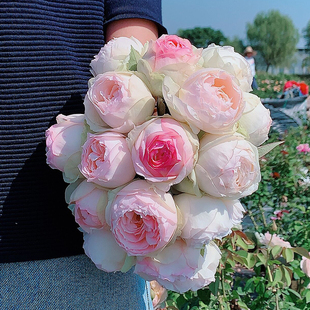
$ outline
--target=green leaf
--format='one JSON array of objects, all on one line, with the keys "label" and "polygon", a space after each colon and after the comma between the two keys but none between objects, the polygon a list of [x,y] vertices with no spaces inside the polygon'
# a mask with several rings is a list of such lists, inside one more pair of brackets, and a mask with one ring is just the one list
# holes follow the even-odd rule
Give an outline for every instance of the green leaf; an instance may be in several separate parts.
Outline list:
[{"label": "green leaf", "polygon": [[248,246],[240,236],[238,236],[236,240],[236,245],[244,249],[244,250],[248,250]]},{"label": "green leaf", "polygon": [[271,251],[272,254],[274,258],[278,257],[280,255],[283,248],[281,246],[277,245],[273,247]]},{"label": "green leaf", "polygon": [[309,259],[310,259],[310,257],[309,252],[304,248],[300,247],[296,247],[291,249],[296,253]]},{"label": "green leaf", "polygon": [[293,261],[294,257],[294,253],[292,249],[290,248],[284,248],[282,254],[286,261],[289,262]]},{"label": "green leaf", "polygon": [[261,158],[262,157],[268,153],[273,149],[279,145],[284,143],[286,141],[281,141],[279,142],[275,142],[263,145],[259,147],[258,148],[259,157]]},{"label": "green leaf", "polygon": [[263,264],[265,265],[267,261],[267,259],[265,255],[261,253],[258,253],[257,256],[258,258],[262,263]]},{"label": "green leaf", "polygon": [[305,294],[304,294],[306,299],[306,303],[310,303],[310,289],[307,289]]},{"label": "green leaf", "polygon": [[250,310],[245,303],[240,300],[237,301],[237,302],[240,309],[245,310]]},{"label": "green leaf", "polygon": [[276,270],[274,274],[274,278],[273,281],[272,286],[274,286],[279,282],[280,282],[283,276],[283,274],[280,268],[276,269]]},{"label": "green leaf", "polygon": [[287,268],[283,266],[281,266],[282,271],[283,275],[282,279],[284,283],[285,281],[286,283],[288,288],[291,284],[291,276]]},{"label": "green leaf", "polygon": [[131,50],[129,56],[129,60],[127,66],[128,70],[131,71],[137,71],[137,64],[139,60],[140,58],[141,60],[141,56],[138,51],[136,51],[131,45]]},{"label": "green leaf", "polygon": [[250,270],[253,266],[254,268],[254,266],[256,262],[256,258],[253,253],[248,253],[247,257],[246,258],[247,266]]},{"label": "green leaf", "polygon": [[217,296],[219,288],[220,282],[220,280],[218,276],[217,276],[215,280],[216,281],[209,284],[209,288],[212,294],[216,296]]}]

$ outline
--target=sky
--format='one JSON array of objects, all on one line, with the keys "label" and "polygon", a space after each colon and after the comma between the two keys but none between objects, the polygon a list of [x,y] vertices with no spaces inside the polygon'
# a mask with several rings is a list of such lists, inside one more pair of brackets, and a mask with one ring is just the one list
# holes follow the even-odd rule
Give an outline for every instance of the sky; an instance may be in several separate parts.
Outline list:
[{"label": "sky", "polygon": [[[221,30],[225,36],[231,38],[237,36],[244,40],[246,39],[246,23],[253,23],[256,15],[261,12],[267,12],[270,10],[278,10],[282,14],[290,17],[294,25],[302,36],[302,31],[310,20],[310,0],[232,0],[162,0],[163,23],[170,34],[175,34],[178,29],[191,29],[195,27],[210,27],[216,30]],[[297,45],[298,48],[304,48],[305,42],[302,37]]]}]

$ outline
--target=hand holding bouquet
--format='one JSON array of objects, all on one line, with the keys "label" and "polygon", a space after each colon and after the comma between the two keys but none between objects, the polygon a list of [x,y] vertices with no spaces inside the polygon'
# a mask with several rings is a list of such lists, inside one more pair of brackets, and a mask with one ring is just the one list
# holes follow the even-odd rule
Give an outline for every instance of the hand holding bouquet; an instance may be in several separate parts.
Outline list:
[{"label": "hand holding bouquet", "polygon": [[[89,82],[89,89],[84,99],[85,113],[81,115],[57,116],[57,123],[46,131],[47,151],[47,162],[51,167],[62,171],[65,182],[70,183],[66,192],[67,201],[84,236],[84,250],[97,267],[108,272],[120,271],[125,272],[134,267],[135,272],[147,280],[155,280],[166,288],[180,292],[199,289],[214,281],[214,276],[221,256],[220,251],[213,241],[228,235],[233,227],[241,222],[244,210],[238,199],[254,192],[260,181],[258,146],[267,140],[271,121],[269,111],[263,107],[258,97],[249,93],[252,78],[249,66],[243,57],[234,52],[233,48],[211,45],[204,49],[197,49],[186,40],[174,35],[163,35],[158,40],[148,42],[144,46],[134,38],[117,38],[105,45],[91,63],[93,77]],[[164,101],[164,109],[158,105]]]}]

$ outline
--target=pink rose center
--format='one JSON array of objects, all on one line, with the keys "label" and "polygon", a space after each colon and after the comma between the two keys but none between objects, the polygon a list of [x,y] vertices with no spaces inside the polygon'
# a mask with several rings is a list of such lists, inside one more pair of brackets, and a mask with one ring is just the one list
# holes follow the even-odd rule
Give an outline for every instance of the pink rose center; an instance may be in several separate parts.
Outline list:
[{"label": "pink rose center", "polygon": [[125,86],[124,81],[121,80],[114,76],[110,77],[107,77],[99,81],[93,85],[92,90],[92,100],[95,105],[99,109],[102,114],[111,110],[115,110],[115,108],[119,106],[120,103],[122,103],[124,97],[128,97],[129,93]]},{"label": "pink rose center", "polygon": [[155,170],[156,176],[167,176],[171,170],[180,160],[177,155],[178,153],[174,144],[172,140],[163,139],[159,136],[156,136],[151,142],[147,144],[145,153],[142,162],[147,163],[146,167],[153,175]]},{"label": "pink rose center", "polygon": [[145,214],[140,214],[133,211],[130,211],[125,213],[122,217],[120,217],[115,228],[116,238],[120,244],[127,248],[134,254],[138,254],[147,250],[149,251],[154,249],[158,246],[160,239],[160,234],[158,228],[158,224],[156,218],[153,216]]},{"label": "pink rose center", "polygon": [[86,155],[87,156],[88,168],[91,171],[95,171],[99,167],[101,162],[104,162],[105,158],[105,156],[106,146],[103,144],[99,142],[93,142],[88,149],[88,151]]}]

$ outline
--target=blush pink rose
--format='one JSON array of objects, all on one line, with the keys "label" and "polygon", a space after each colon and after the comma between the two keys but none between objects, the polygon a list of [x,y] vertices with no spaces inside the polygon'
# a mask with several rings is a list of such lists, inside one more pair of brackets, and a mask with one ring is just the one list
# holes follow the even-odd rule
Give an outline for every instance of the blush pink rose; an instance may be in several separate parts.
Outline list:
[{"label": "blush pink rose", "polygon": [[154,257],[137,257],[137,260],[134,272],[141,276],[148,281],[155,280],[165,288],[181,293],[183,293],[189,290],[196,291],[206,286],[215,280],[215,275],[219,262],[221,256],[220,251],[214,243],[210,243],[202,248],[188,247],[183,239],[177,239],[174,243],[169,245]]},{"label": "blush pink rose", "polygon": [[146,119],[152,115],[155,107],[155,100],[147,87],[141,79],[131,72],[105,72],[107,73],[97,75],[94,79],[90,80],[90,84],[89,89],[84,101],[86,119],[92,130],[97,131],[102,127],[108,127],[112,128],[116,131],[124,133],[128,132],[136,125],[142,124]]},{"label": "blush pink rose", "polygon": [[79,166],[81,172],[89,182],[91,182],[107,188],[115,188],[124,184],[130,181],[134,178],[135,174],[130,152],[125,137],[119,133],[108,131],[102,134],[88,134],[87,139],[82,148],[81,163]]},{"label": "blush pink rose", "polygon": [[191,74],[202,67],[203,60],[201,57],[202,49],[198,49],[191,44],[189,40],[181,38],[175,35],[163,35],[155,41],[150,41],[146,52],[138,62],[137,68],[138,72],[146,82],[155,96],[162,96],[162,82],[165,75],[169,76],[176,82],[180,84],[184,82]]},{"label": "blush pink rose", "polygon": [[180,237],[184,239],[189,246],[201,246],[215,239],[221,239],[230,233],[232,228],[241,222],[243,215],[244,209],[238,200],[213,198],[208,196],[196,197],[198,196],[187,194],[182,194],[178,195],[174,195],[174,199],[176,204],[180,210],[182,215],[183,223]]},{"label": "blush pink rose", "polygon": [[74,204],[74,212],[75,220],[77,223],[84,231],[89,233],[93,229],[109,228],[105,220],[105,209],[107,205],[108,201],[108,192],[106,189],[98,187],[94,183],[88,182],[85,180],[78,185],[78,186],[73,192],[70,197],[70,204]]},{"label": "blush pink rose", "polygon": [[300,267],[304,273],[305,273],[307,277],[310,277],[310,259],[303,256],[301,261],[300,263]]},{"label": "blush pink rose", "polygon": [[117,244],[113,235],[110,230],[100,229],[96,229],[89,233],[84,233],[84,242],[83,247],[86,255],[91,259],[98,269],[103,270],[109,272],[121,271],[124,265],[127,258],[126,252]]},{"label": "blush pink rose", "polygon": [[192,171],[197,158],[198,147],[199,145],[197,136],[192,133],[186,125],[182,125],[173,119],[168,117],[162,118],[155,118],[147,122],[131,131],[128,136],[129,145],[132,151],[132,158],[136,172],[148,180],[157,184],[157,186],[167,191],[171,185],[180,182]]},{"label": "blush pink rose", "polygon": [[291,244],[289,242],[285,241],[276,234],[271,234],[268,232],[267,232],[264,234],[256,235],[258,236],[258,240],[260,243],[269,247],[279,246],[287,248],[292,248]]},{"label": "blush pink rose", "polygon": [[296,147],[297,150],[302,153],[306,153],[310,152],[310,148],[308,143],[306,144],[301,144]]},{"label": "blush pink rose", "polygon": [[156,189],[145,180],[136,180],[123,188],[118,192],[107,210],[106,219],[118,244],[131,256],[136,256],[147,255],[165,247],[175,234],[177,227],[177,210],[171,194]]},{"label": "blush pink rose", "polygon": [[150,282],[151,292],[152,302],[154,309],[154,310],[161,309],[165,306],[163,305],[168,296],[168,293],[166,289],[160,285],[157,281],[154,280]]},{"label": "blush pink rose", "polygon": [[225,71],[218,69],[201,69],[193,74],[180,86],[175,83],[169,77],[165,77],[163,84],[163,95],[172,117],[181,122],[187,122],[196,134],[201,130],[209,133],[220,134],[232,132],[236,123],[242,115],[245,105],[243,97],[243,92],[233,79],[233,77]]},{"label": "blush pink rose", "polygon": [[257,190],[261,178],[260,171],[258,150],[255,146],[243,138],[243,136],[237,134],[222,136],[212,135],[206,134],[200,141],[200,146],[198,160],[195,169],[198,186],[201,190],[214,197],[224,197],[236,199],[249,195]]},{"label": "blush pink rose", "polygon": [[61,114],[56,117],[57,123],[49,128],[46,132],[46,148],[47,164],[54,169],[57,169],[63,172],[65,171],[65,167],[70,157],[75,154],[81,151],[82,139],[82,134],[85,129],[84,124],[84,115],[80,114],[75,114],[67,116]]},{"label": "blush pink rose", "polygon": [[163,35],[155,41],[150,41],[148,50],[143,58],[148,60],[152,67],[153,71],[159,71],[168,65],[184,63],[185,64],[196,64],[201,57],[202,50],[198,50],[191,44],[189,40],[181,38],[176,35]]}]

